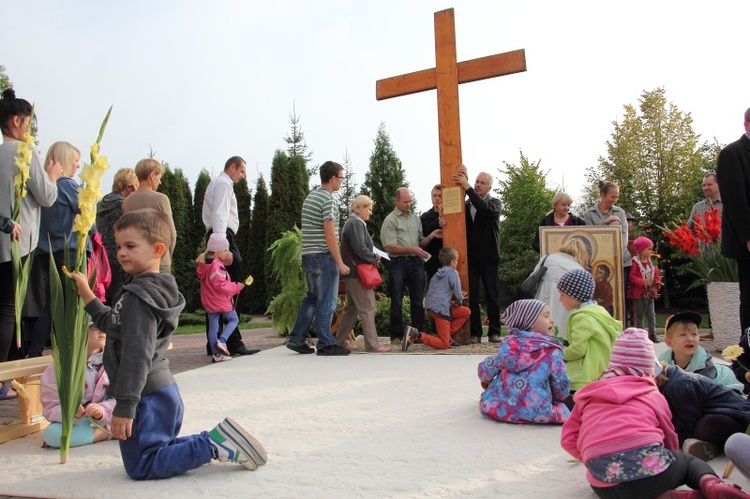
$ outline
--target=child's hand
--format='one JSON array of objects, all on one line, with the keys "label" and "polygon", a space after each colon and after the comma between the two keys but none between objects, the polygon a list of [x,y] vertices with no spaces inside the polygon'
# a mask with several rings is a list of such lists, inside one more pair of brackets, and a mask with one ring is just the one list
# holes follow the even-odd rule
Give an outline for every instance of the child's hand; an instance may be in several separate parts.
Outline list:
[{"label": "child's hand", "polygon": [[125,440],[130,437],[132,433],[133,418],[126,418],[115,416],[113,416],[110,427],[112,435],[115,439]]},{"label": "child's hand", "polygon": [[95,403],[89,403],[85,408],[85,415],[91,418],[96,420],[100,420],[103,416],[104,412],[102,408],[99,404]]},{"label": "child's hand", "polygon": [[83,301],[87,304],[95,298],[95,296],[89,285],[87,277],[83,274],[79,272],[69,272],[65,266],[63,266],[62,269],[65,275],[75,281],[79,296],[83,299]]},{"label": "child's hand", "polygon": [[84,416],[85,412],[84,406],[80,405],[75,415],[75,419],[78,419]]},{"label": "child's hand", "polygon": [[462,290],[462,294],[463,300],[466,300],[468,298],[468,294],[467,292]]}]

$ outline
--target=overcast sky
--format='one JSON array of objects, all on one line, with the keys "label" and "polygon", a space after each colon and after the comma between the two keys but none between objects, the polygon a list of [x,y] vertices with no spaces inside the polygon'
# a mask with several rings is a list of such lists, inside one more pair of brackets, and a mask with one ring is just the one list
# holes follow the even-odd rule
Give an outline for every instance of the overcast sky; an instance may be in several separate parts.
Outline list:
[{"label": "overcast sky", "polygon": [[503,162],[518,164],[520,151],[543,166],[553,187],[563,183],[575,199],[581,196],[585,170],[605,154],[614,121],[622,118],[624,104],[636,104],[643,91],[665,86],[668,100],[692,115],[695,130],[703,139],[729,143],[742,135],[742,114],[750,105],[750,73],[747,69],[749,0],[698,1],[632,0],[628,2],[508,0],[448,2],[441,0],[204,1],[146,0],[113,2],[6,0],[2,2],[1,60],[19,95],[35,103],[39,118],[39,147],[43,156],[50,144],[63,139],[82,149],[85,158],[109,104],[115,107],[101,148],[113,167],[103,185],[109,187],[115,169],[133,165],[153,148],[157,158],[183,170],[193,185],[201,168],[218,173],[229,156],[238,154],[246,158],[251,189],[260,171],[268,182],[273,151],[284,148],[293,102],[315,165],[330,159],[341,162],[348,150],[358,184],[363,181],[379,124],[383,121],[422,211],[429,208],[429,190],[439,179],[436,93],[432,91],[378,102],[375,98],[375,80],[435,66],[433,12],[455,6],[458,59],[465,60],[523,48],[526,52],[527,72],[460,86],[460,101],[463,159],[472,175],[483,169],[498,175]]}]

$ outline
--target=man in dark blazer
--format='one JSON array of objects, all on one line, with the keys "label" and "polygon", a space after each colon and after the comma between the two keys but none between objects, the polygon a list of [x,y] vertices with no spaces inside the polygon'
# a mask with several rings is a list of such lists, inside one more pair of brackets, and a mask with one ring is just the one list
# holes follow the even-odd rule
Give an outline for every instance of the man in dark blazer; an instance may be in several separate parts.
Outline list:
[{"label": "man in dark blazer", "polygon": [[486,304],[486,310],[489,322],[488,337],[490,342],[497,343],[501,342],[500,329],[500,311],[498,270],[499,260],[500,216],[501,204],[499,198],[493,198],[490,194],[494,178],[486,172],[479,173],[473,187],[468,183],[468,172],[463,164],[454,177],[455,182],[463,187],[468,198],[466,202],[466,224],[469,280],[469,297],[471,313],[470,323],[472,342],[478,344],[483,333],[479,301],[479,286],[482,281]]},{"label": "man in dark blazer", "polygon": [[[736,260],[738,265],[740,298],[740,321],[741,329],[740,344],[746,352],[738,360],[745,365],[750,365],[750,349],[748,343],[750,332],[750,109],[746,109],[744,116],[744,124],[745,134],[738,140],[725,147],[719,154],[717,165],[717,176],[723,203],[721,250],[722,255]],[[747,392],[750,385],[750,377],[746,371],[735,362],[732,367],[736,375],[745,384]]]}]

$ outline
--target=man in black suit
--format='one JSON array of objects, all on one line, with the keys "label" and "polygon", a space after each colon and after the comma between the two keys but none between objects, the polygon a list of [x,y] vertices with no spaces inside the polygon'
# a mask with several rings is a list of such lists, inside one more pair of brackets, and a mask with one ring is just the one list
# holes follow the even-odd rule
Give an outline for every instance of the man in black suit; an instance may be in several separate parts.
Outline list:
[{"label": "man in black suit", "polygon": [[490,194],[494,178],[486,172],[479,173],[473,187],[468,183],[468,173],[466,167],[462,164],[453,180],[463,187],[468,198],[466,202],[466,224],[469,280],[469,298],[471,313],[470,323],[472,343],[478,343],[483,333],[479,301],[479,286],[482,281],[486,304],[486,310],[489,322],[488,337],[489,342],[497,343],[501,341],[498,267],[499,263],[500,216],[501,204],[499,198],[493,198]]},{"label": "man in black suit", "polygon": [[[750,332],[750,109],[746,109],[744,116],[744,124],[745,134],[738,140],[725,147],[719,155],[717,165],[717,176],[723,204],[721,250],[721,254],[737,261],[739,277],[740,303],[740,321],[741,329],[740,344],[746,352],[738,360],[745,365],[750,365],[750,349],[748,343]],[[736,375],[746,385],[746,392],[750,385],[750,377],[746,371],[735,362],[732,367]]]},{"label": "man in black suit", "polygon": [[[442,216],[442,188],[441,184],[436,184],[431,191],[431,199],[433,207],[421,214],[420,218],[422,226],[423,234],[429,234],[438,229],[442,229],[445,225],[445,221]],[[424,249],[430,254],[431,258],[425,263],[424,267],[428,283],[440,267],[441,265],[438,259],[438,254],[443,245],[442,237],[434,237]]]}]

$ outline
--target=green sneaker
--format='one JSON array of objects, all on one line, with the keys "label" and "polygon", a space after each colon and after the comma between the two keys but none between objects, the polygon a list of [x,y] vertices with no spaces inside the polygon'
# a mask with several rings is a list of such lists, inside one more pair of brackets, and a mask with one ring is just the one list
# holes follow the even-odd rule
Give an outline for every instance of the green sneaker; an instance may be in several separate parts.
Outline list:
[{"label": "green sneaker", "polygon": [[265,449],[256,439],[230,418],[226,418],[208,433],[212,448],[213,458],[223,462],[235,462],[244,465],[247,469],[254,470],[267,463],[267,455]]}]

